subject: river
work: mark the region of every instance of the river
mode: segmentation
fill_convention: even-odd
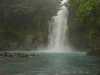
[[[83,52],[66,53],[51,53],[35,52],[26,52],[29,53],[38,54],[41,56],[39,57],[23,58],[6,58],[0,57],[0,73],[6,73],[8,75],[96,75],[100,70],[100,64],[97,64],[97,61],[100,59],[96,57],[89,57],[85,56],[85,53]]]

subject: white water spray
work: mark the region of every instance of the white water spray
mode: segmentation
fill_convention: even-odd
[[[70,51],[70,47],[68,45],[68,31],[67,22],[68,12],[68,8],[65,6],[64,6],[64,3],[69,1],[65,0],[62,0],[64,1],[61,1],[61,5],[62,5],[59,11],[57,12],[57,16],[53,16],[50,22],[49,23],[49,43],[48,48],[50,52],[66,52],[64,51],[69,52]]]

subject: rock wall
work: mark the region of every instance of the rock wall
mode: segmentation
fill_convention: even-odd
[[[39,35],[36,39],[36,36],[35,38],[33,34],[27,34],[23,39],[23,41],[17,41],[19,42],[13,41],[11,41],[5,40],[0,43],[0,50],[37,50],[42,48],[46,48],[46,44],[48,43],[44,42],[43,38],[44,40],[43,35],[42,37],[39,33]]]

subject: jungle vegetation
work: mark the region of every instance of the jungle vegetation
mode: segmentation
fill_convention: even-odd
[[[18,44],[18,46],[12,48],[12,49],[16,49],[17,48],[24,43],[27,36],[27,35],[31,35],[32,36],[32,40],[31,45],[38,45],[37,42],[46,43],[47,45],[48,35],[48,20],[50,20],[53,15],[56,15],[56,13],[59,9],[60,0],[0,0],[0,50],[6,50],[9,48],[11,49],[12,45],[14,42]],[[100,49],[100,12],[100,0],[69,0],[69,4],[65,6],[67,6],[69,10],[68,22],[69,32],[69,42],[77,49],[82,49],[82,47],[85,51],[85,48],[96,49]]]
[[[48,20],[50,20],[53,14],[54,16],[55,14],[59,8],[59,5],[60,1],[58,0],[0,0],[0,48],[2,49],[4,47],[9,45],[9,41],[10,43],[12,42],[16,42],[20,43],[24,41],[27,34],[33,35],[35,40],[37,40],[41,37],[44,39],[42,39],[43,41],[47,40],[48,30]]]
[[[70,4],[69,9],[69,22],[68,20],[69,26],[69,36],[70,42],[71,42],[79,48],[80,47],[82,48],[83,45],[83,48],[87,46],[88,47],[92,49],[100,49],[99,44],[100,46],[100,8],[99,10],[100,6],[100,0],[70,0],[69,3]]]

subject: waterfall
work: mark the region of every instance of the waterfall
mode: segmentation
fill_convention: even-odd
[[[69,52],[70,51],[70,47],[68,45],[68,28],[67,23],[68,11],[68,7],[64,6],[64,3],[69,1],[65,0],[62,0],[64,1],[61,1],[61,7],[59,11],[58,10],[57,15],[52,17],[51,21],[49,21],[49,37],[48,35],[49,39],[49,43],[48,47],[49,51],[54,52],[65,52],[65,51]]]

